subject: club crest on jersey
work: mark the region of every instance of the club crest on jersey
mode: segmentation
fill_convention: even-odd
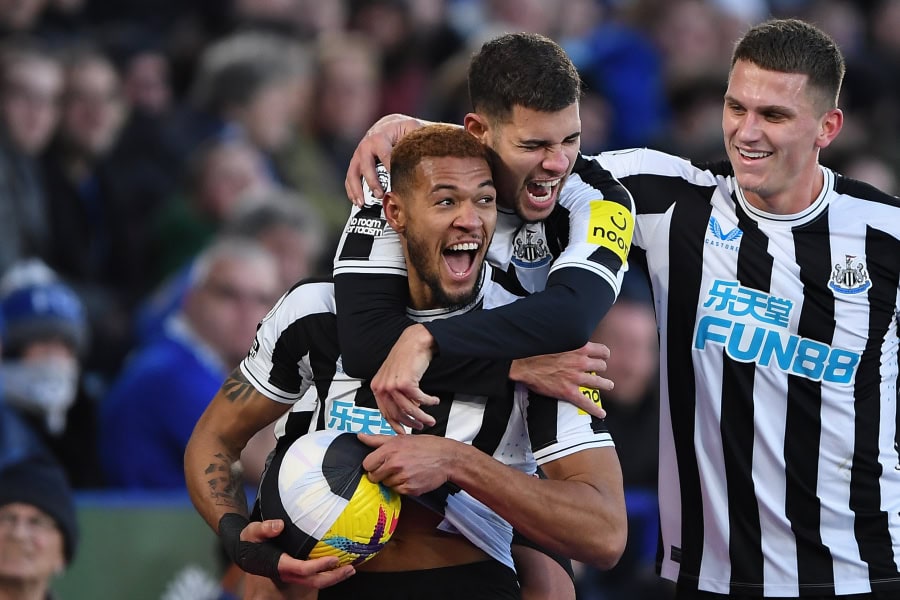
[[[855,255],[845,255],[845,265],[835,264],[828,286],[833,291],[842,294],[858,294],[867,290],[871,287],[872,283],[865,265],[861,260],[854,263]]]
[[[518,230],[513,241],[513,254],[511,261],[516,267],[529,269],[541,267],[551,262],[552,258],[542,227],[530,225],[522,227]]]

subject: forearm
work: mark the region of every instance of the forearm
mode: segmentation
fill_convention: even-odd
[[[465,356],[486,359],[517,359],[572,350],[584,345],[615,299],[615,292],[605,280],[582,269],[572,268],[560,270],[552,276],[547,288],[543,291],[505,306],[486,311],[477,311],[449,319],[432,321],[425,325],[434,338],[438,356],[445,357]]]
[[[375,375],[399,337],[415,322],[406,315],[407,282],[404,277],[385,275],[366,276],[357,274],[335,276],[335,292],[338,305],[338,331],[344,370],[352,376],[367,379]],[[506,388],[510,365],[508,360],[484,360],[435,357],[422,377],[421,386],[433,393],[455,392],[489,396],[502,394]]]
[[[601,482],[592,477],[571,474],[564,479],[539,479],[507,466],[468,445],[461,445],[448,479],[494,510],[530,539],[550,550],[603,569],[611,568],[618,560],[624,548],[627,527],[620,471],[612,469]],[[577,460],[590,467],[590,460],[600,460],[608,464],[610,452],[615,457],[614,448],[592,449],[554,462]]]
[[[185,477],[189,494],[196,509],[213,530],[217,531],[220,518],[227,513],[237,513],[244,516],[248,516],[247,500],[245,495],[239,459],[242,448],[227,444],[217,435],[213,433],[207,423],[201,418],[188,444],[185,454]]]
[[[190,498],[201,515],[214,530],[218,531],[219,520],[225,513],[235,513],[245,516],[249,514],[241,473],[240,460],[241,452],[253,435],[288,410],[289,406],[273,402],[258,392],[247,380],[238,368],[231,373],[197,422],[186,449],[184,459],[185,478]]]

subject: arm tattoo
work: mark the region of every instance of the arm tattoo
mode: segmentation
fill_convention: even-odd
[[[246,401],[254,391],[256,390],[240,370],[239,368],[235,368],[231,373],[223,384],[222,388],[224,394],[231,402],[242,401]]]
[[[211,497],[217,505],[246,510],[248,505],[242,481],[242,469],[239,461],[235,461],[231,457],[217,452],[215,456],[216,461],[209,464],[203,473],[207,476]]]

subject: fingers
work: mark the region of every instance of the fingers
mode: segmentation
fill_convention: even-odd
[[[328,587],[346,579],[355,573],[355,569],[350,565],[338,566],[339,562],[336,557],[326,557],[309,560],[301,560],[292,558],[284,554],[278,566],[280,579],[286,583],[298,583],[319,589]]]
[[[377,448],[381,446],[393,437],[388,435],[381,435],[362,433],[358,433],[357,436],[360,441],[373,448]],[[364,466],[365,468],[365,461]]]
[[[362,184],[362,174],[359,167],[359,162],[355,153],[351,160],[345,179],[345,191],[349,200],[358,207],[362,207],[364,203]]]
[[[614,389],[614,384],[613,380],[605,378],[595,373],[584,373],[583,378],[578,381],[579,387],[589,388],[594,390],[607,391]]]
[[[261,522],[252,521],[248,524],[241,533],[240,539],[243,541],[259,543],[264,542],[279,535],[282,531],[284,527],[283,521],[279,519],[274,519]]]
[[[436,421],[419,407],[419,403],[431,406],[439,404],[439,398],[425,394],[420,391],[415,396],[416,400],[412,400],[406,395],[398,391],[377,391],[373,389],[377,404],[382,414],[394,431],[400,434],[405,433],[404,426],[417,430],[421,430],[434,425]]]
[[[582,393],[578,394],[579,398],[571,398],[570,401],[580,409],[595,417],[602,419],[606,418],[606,413],[598,399],[596,401],[591,397]]]
[[[609,348],[604,344],[597,342],[588,342],[584,347],[589,357],[605,360],[609,359],[611,352]]]

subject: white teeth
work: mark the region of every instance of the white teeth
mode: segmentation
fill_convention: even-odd
[[[463,243],[455,244],[447,248],[452,251],[469,251],[478,250],[480,244],[473,242]]]
[[[770,155],[772,152],[764,152],[760,151],[754,152],[742,150],[739,149],[740,154],[749,158],[762,158]]]
[[[555,180],[549,181],[537,181],[531,182],[535,185],[537,185],[542,187],[551,188],[557,184],[559,183],[559,179]]]

